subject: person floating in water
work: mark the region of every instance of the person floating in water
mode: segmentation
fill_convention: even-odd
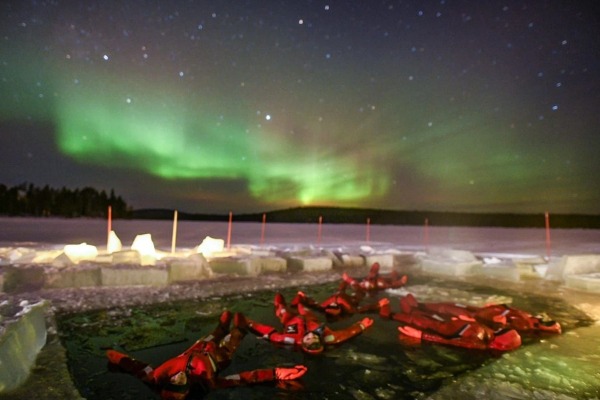
[[[388,298],[383,298],[380,302],[380,317],[388,319],[392,319],[402,323],[398,329],[403,335],[425,341],[472,349],[504,351],[516,350],[521,344],[521,338],[516,330],[503,328],[495,331],[491,328],[472,319],[465,320],[457,317],[442,316],[432,311],[415,307],[401,307],[402,312],[392,313]]]
[[[403,311],[415,308],[432,312],[442,315],[446,315],[464,320],[474,320],[488,326],[493,329],[499,329],[503,328],[514,329],[520,333],[548,333],[561,334],[561,326],[558,322],[551,320],[546,316],[534,316],[522,310],[511,307],[505,304],[492,304],[481,307],[452,303],[443,302],[439,303],[418,303],[412,294],[409,294],[400,300],[400,304]]]
[[[342,278],[346,283],[350,285],[353,289],[357,291],[361,290],[370,293],[393,288],[399,288],[405,285],[408,279],[406,275],[400,276],[397,271],[394,271],[388,275],[379,275],[380,264],[376,262],[371,267],[369,273],[365,278],[359,279],[352,278],[345,272],[343,273]]]
[[[326,299],[320,303],[313,298],[300,291],[292,301],[290,306],[294,307],[300,304],[323,313],[330,320],[336,320],[348,317],[358,313],[366,313],[373,312],[377,313],[379,310],[379,303],[375,302],[364,305],[360,304],[365,295],[364,291],[360,290],[350,294],[345,291],[349,283],[342,281],[337,291]]]
[[[296,380],[305,374],[307,368],[302,365],[297,365],[290,368],[280,367],[243,372],[233,375],[221,377],[217,374],[229,365],[234,354],[245,334],[238,326],[239,321],[244,319],[243,315],[238,313],[234,317],[234,327],[230,329],[232,315],[228,310],[221,314],[218,325],[212,333],[200,339],[181,354],[168,360],[156,368],[152,367],[147,363],[135,359],[123,353],[110,349],[106,353],[110,363],[125,372],[132,374],[159,391],[163,400],[181,400],[186,398],[192,389],[198,387],[204,391],[220,388],[267,382]]]
[[[316,315],[299,303],[296,309],[288,307],[283,296],[278,292],[274,298],[275,314],[285,328],[279,333],[276,328],[265,324],[254,321],[246,317],[244,323],[240,323],[240,328],[245,328],[260,337],[267,339],[273,343],[294,345],[300,348],[305,352],[311,354],[318,354],[324,351],[325,347],[342,343],[360,334],[371,326],[374,321],[370,318],[365,318],[344,329],[334,331],[319,321]]]

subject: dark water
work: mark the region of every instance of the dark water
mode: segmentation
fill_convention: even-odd
[[[224,375],[251,369],[268,368],[283,364],[304,364],[309,368],[298,387],[283,388],[270,384],[212,391],[209,395],[196,394],[189,398],[224,399],[244,398],[253,399],[400,399],[404,398],[419,399],[433,393],[460,375],[499,361],[499,356],[486,352],[404,341],[398,334],[396,322],[382,319],[372,314],[375,323],[367,332],[319,356],[309,356],[289,348],[276,347],[249,334],[245,338],[229,368],[223,372]],[[222,310],[241,311],[254,319],[279,327],[279,323],[273,314],[273,292],[268,291],[222,298],[164,304],[134,309],[127,308],[58,317],[60,335],[68,354],[70,371],[82,396],[89,400],[128,399],[159,399],[158,395],[134,377],[109,370],[103,349],[111,347],[125,351],[139,359],[147,361],[155,366],[186,349],[198,338],[212,331]],[[528,296],[524,294],[503,292],[463,283],[430,280],[426,282],[410,281],[413,285],[424,287],[431,293],[446,293],[450,290],[459,291],[475,298],[488,295],[510,296],[513,305],[533,313],[545,312],[561,322],[565,331],[592,324],[585,315],[560,300]],[[289,301],[298,290],[302,290],[319,300],[327,298],[338,286],[334,284],[299,288],[282,292]],[[350,319],[329,324],[334,330],[344,327],[363,317],[356,316]],[[538,337],[523,337],[523,346],[528,347],[544,338]],[[377,298],[391,295],[382,292]],[[394,297],[391,304],[398,306]]]

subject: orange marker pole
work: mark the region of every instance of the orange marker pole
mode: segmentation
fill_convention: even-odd
[[[545,219],[546,239],[546,255],[548,260],[550,259],[551,249],[550,227],[549,215],[548,211],[545,214]]]
[[[322,229],[322,216],[319,216],[318,225],[318,231],[317,242],[319,245],[321,241]]]
[[[261,236],[260,243],[261,245],[264,244],[265,233],[266,217],[266,213],[263,213],[262,217],[261,232]]]
[[[177,227],[178,216],[178,212],[176,209],[174,212],[173,227],[172,236],[172,240],[171,253],[174,254],[175,252],[176,247]]]
[[[107,251],[109,247],[110,238],[110,234],[112,230],[112,208],[109,204],[108,208],[107,227]]]
[[[232,224],[232,213],[230,210],[229,215],[228,229],[227,238],[227,249],[231,248],[230,247],[231,238]]]
[[[369,243],[370,241],[370,222],[371,222],[370,218],[367,218],[366,235],[366,242]]]

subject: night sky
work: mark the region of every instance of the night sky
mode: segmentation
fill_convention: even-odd
[[[60,1],[5,0],[0,3],[0,183],[11,186],[26,182],[41,186],[113,190],[135,208],[159,207],[191,212],[245,213],[312,205],[437,211],[600,214],[600,1],[542,0],[528,1],[236,0],[204,0]]]

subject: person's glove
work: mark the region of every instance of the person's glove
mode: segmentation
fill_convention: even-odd
[[[299,378],[306,373],[307,369],[304,365],[297,365],[293,367],[279,367],[275,368],[275,375],[278,380],[293,380]]]
[[[388,298],[382,298],[378,303],[380,316],[384,318],[390,318],[391,313],[390,302]]]
[[[412,337],[417,339],[421,339],[422,335],[422,331],[412,327],[408,326],[402,326],[398,327],[398,329],[401,333],[407,336]]]
[[[359,322],[360,326],[363,331],[372,326],[374,322],[373,319],[367,317],[363,319]]]
[[[117,365],[125,358],[130,358],[125,354],[124,354],[112,349],[110,349],[106,351],[106,355],[109,360],[110,363]]]

